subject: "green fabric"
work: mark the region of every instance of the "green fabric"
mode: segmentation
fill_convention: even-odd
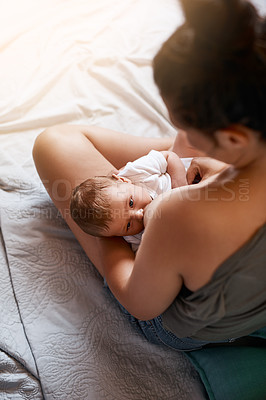
[[[266,400],[266,347],[232,346],[215,347],[203,349],[186,353],[189,358],[199,373],[210,399],[211,400]]]

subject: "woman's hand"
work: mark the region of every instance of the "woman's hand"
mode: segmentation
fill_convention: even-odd
[[[188,184],[198,183],[199,181],[208,179],[209,177],[214,175],[228,168],[230,165],[220,161],[207,157],[197,157],[192,159],[192,161],[190,166],[187,171],[187,178]]]

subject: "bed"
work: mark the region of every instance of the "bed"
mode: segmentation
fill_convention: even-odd
[[[0,248],[0,399],[121,400],[156,399],[201,400],[206,398],[205,390],[194,367],[181,353],[151,345],[133,330],[103,286],[102,280],[51,202],[36,173],[31,154],[34,139],[45,127],[64,122],[68,123],[96,125],[142,136],[172,136],[176,133],[169,121],[167,113],[153,82],[151,60],[161,44],[183,19],[175,0],[37,0],[11,0],[1,4],[0,23],[1,28],[0,45],[0,170],[0,221],[1,225]]]
[[[102,280],[52,203],[36,173],[31,153],[35,138],[46,127],[61,123],[96,125],[147,137],[175,136],[176,132],[170,122],[164,105],[153,82],[151,61],[160,45],[183,20],[177,0],[11,0],[1,4],[0,23],[1,28],[0,45],[0,227],[0,398],[16,400],[28,399],[65,400],[204,400],[208,397],[199,375],[186,356],[179,352],[150,344],[128,324],[115,302],[104,288]]]

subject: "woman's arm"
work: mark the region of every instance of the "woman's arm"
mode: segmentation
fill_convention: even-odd
[[[149,218],[149,222],[143,235],[141,244],[134,260],[134,256],[129,254],[129,246],[125,243],[123,249],[117,254],[115,247],[116,242],[118,238],[113,238],[107,241],[106,238],[101,238],[99,245],[102,250],[102,263],[106,279],[111,290],[120,303],[134,316],[141,320],[148,320],[157,316],[163,312],[168,308],[180,291],[183,281],[180,266],[184,264],[183,259],[183,251],[186,245],[182,236],[182,229],[176,229],[176,225],[173,221],[173,204],[175,211],[175,219],[181,221],[185,214],[178,206],[178,199],[171,199],[164,196],[162,202],[158,196],[151,204],[153,211]],[[167,191],[167,196],[171,193]]]

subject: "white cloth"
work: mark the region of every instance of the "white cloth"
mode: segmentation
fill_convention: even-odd
[[[167,171],[167,161],[161,152],[153,150],[151,150],[148,154],[132,162],[128,162],[124,168],[119,171],[118,175],[128,178],[135,184],[140,185],[144,185],[153,199],[172,188],[171,183],[171,178]],[[143,232],[144,231],[132,236],[124,236],[125,240],[130,243],[133,251],[136,252],[140,244]],[[181,158],[186,170],[190,165],[192,158]]]

